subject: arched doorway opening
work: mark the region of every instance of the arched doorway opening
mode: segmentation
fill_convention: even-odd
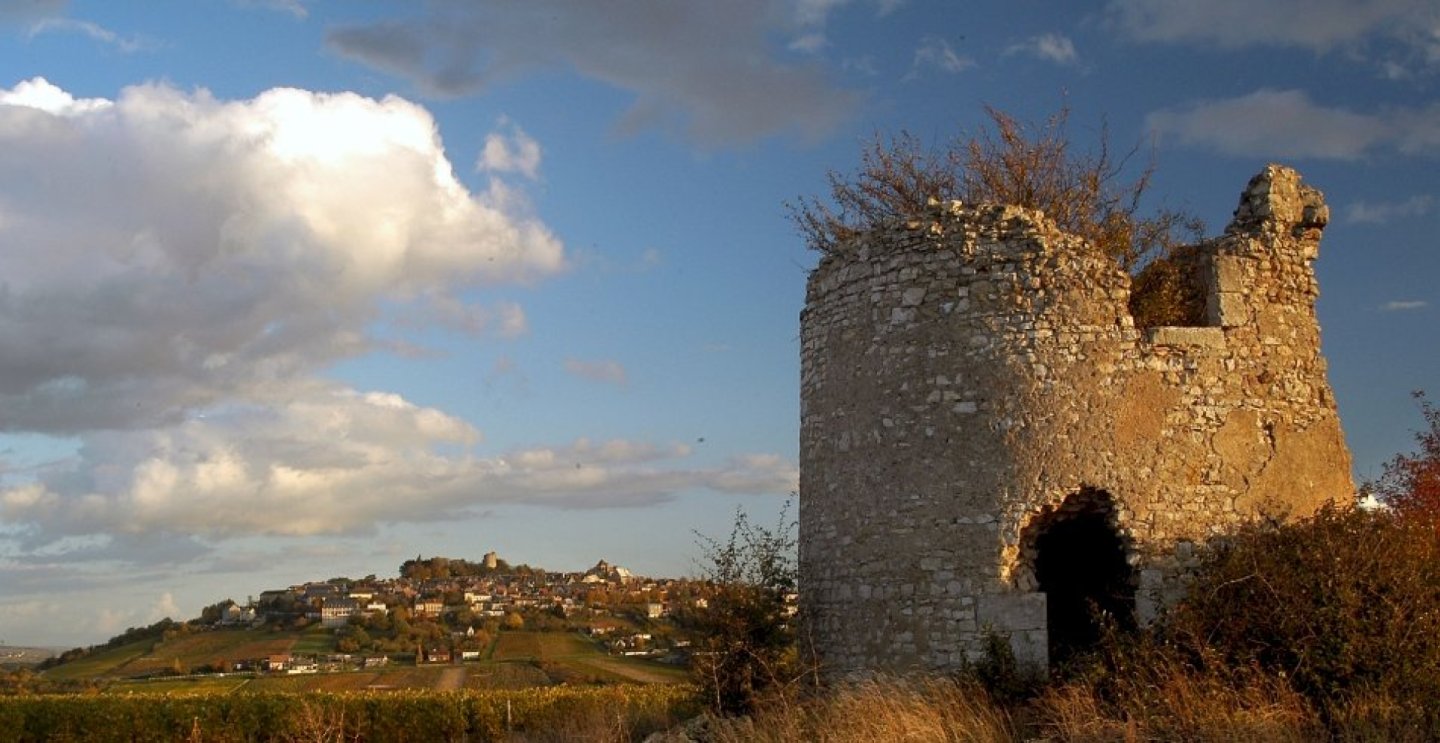
[[[1126,544],[1117,527],[1114,501],[1107,491],[1086,487],[1072,494],[1057,508],[1036,518],[1026,529],[1022,542],[1027,560],[1031,560],[1037,589],[1047,595],[1046,612],[1049,655],[1052,663],[1063,663],[1077,652],[1095,646],[1106,624],[1111,623],[1122,630],[1135,627],[1135,577],[1128,561]]]

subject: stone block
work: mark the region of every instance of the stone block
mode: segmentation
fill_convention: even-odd
[[[1044,630],[1046,626],[1046,616],[1047,598],[1044,593],[1034,592],[1029,593],[1009,592],[979,596],[976,602],[976,619],[983,626],[988,626],[1000,632],[1015,632],[1039,629]]]
[[[1209,294],[1207,298],[1206,309],[1206,324],[1217,327],[1234,327],[1246,325],[1249,321],[1248,307],[1242,294],[1231,292]]]
[[[1216,327],[1184,327],[1162,326],[1147,329],[1147,339],[1150,344],[1157,346],[1172,346],[1220,349],[1225,347],[1224,331]]]
[[[1240,256],[1216,255],[1211,258],[1210,265],[1211,269],[1207,289],[1211,292],[1217,293],[1226,292],[1239,292],[1243,290],[1243,264],[1246,259]]]

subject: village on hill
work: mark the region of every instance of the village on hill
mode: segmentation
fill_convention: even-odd
[[[250,630],[258,641],[231,644],[206,661],[153,669],[153,677],[234,673],[297,674],[378,668],[393,664],[454,664],[488,659],[503,632],[580,633],[610,654],[680,665],[687,663],[696,612],[705,609],[715,586],[701,580],[643,577],[603,560],[582,572],[554,572],[525,565],[511,566],[491,551],[479,562],[441,557],[417,558],[402,563],[397,577],[332,578],[265,590],[241,603],[229,598],[204,608],[199,617],[182,623],[167,619],[145,628],[132,628],[102,646],[68,651],[46,664],[61,665],[101,650],[147,639],[167,641],[196,633]],[[267,643],[263,639],[277,634],[308,639],[301,642]]]

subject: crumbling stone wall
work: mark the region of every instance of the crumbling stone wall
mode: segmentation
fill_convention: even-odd
[[[1020,657],[1046,663],[1046,596],[1035,579],[1037,537],[1070,508],[1101,508],[1132,568],[1136,612],[1143,621],[1178,594],[1197,545],[1263,514],[1303,514],[1353,493],[1349,457],[1328,383],[1314,306],[1318,291],[1312,266],[1328,213],[1321,196],[1289,168],[1272,165],[1252,179],[1225,234],[1198,247],[1188,267],[1205,286],[1205,327],[1137,328],[1128,310],[1130,278],[1091,244],[1059,230],[1040,212],[1002,205],[940,204],[925,216],[880,226],[820,262],[809,281],[802,323],[800,542],[802,601],[817,652],[830,671],[951,669],[978,655],[987,629],[1007,635]]]

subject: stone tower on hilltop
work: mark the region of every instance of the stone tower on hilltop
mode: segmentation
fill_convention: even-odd
[[[1145,621],[1177,594],[1197,546],[1245,521],[1267,514],[1302,515],[1353,494],[1350,461],[1327,378],[1314,306],[1318,291],[1313,266],[1328,211],[1320,194],[1289,168],[1271,165],[1249,182],[1226,233],[1191,250],[1182,269],[1202,289],[1204,326],[1137,328],[1128,309],[1131,278],[1089,242],[1061,232],[1040,212],[1009,206],[945,203],[922,217],[880,226],[822,260],[810,277],[802,320],[800,543],[802,600],[821,662],[831,671],[952,669],[978,655],[989,630],[1008,637],[1019,658],[1044,665],[1050,655],[1093,639],[1092,605],[1123,621]]]

